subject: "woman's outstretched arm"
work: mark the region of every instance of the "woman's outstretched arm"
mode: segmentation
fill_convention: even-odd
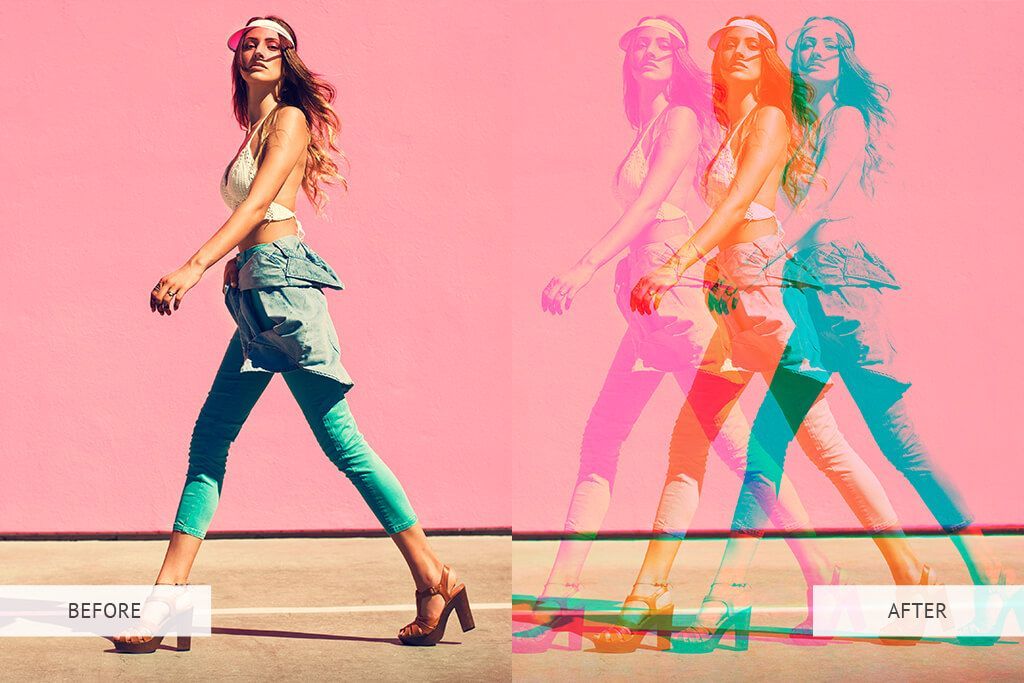
[[[634,288],[631,297],[631,309],[645,313],[653,312],[665,292],[677,283],[682,273],[706,254],[719,245],[730,232],[743,223],[745,214],[786,148],[789,135],[784,114],[778,107],[766,106],[754,114],[751,124],[752,128],[743,144],[738,156],[736,176],[728,189],[725,197],[704,223],[678,251],[662,266],[640,280]]]
[[[173,310],[178,309],[185,294],[198,283],[206,270],[221,259],[264,221],[267,209],[280,191],[308,142],[308,129],[303,111],[295,107],[285,107],[278,114],[275,127],[268,135],[265,154],[246,199],[242,201],[227,220],[216,232],[183,266],[161,278],[159,285],[150,294],[151,311],[168,314]]]
[[[637,197],[614,224],[584,255],[572,268],[551,280],[542,295],[542,308],[558,314],[568,309],[574,296],[589,282],[593,274],[630,244],[645,227],[655,220],[659,209],[692,157],[700,141],[700,132],[695,114],[689,107],[673,106],[665,114],[665,126],[663,132],[657,136],[648,174]]]

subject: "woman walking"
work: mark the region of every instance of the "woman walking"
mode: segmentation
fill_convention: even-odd
[[[441,640],[450,611],[456,610],[464,631],[474,627],[465,586],[433,553],[401,484],[359,432],[345,397],[354,384],[341,362],[339,345],[323,289],[342,289],[336,273],[307,243],[293,207],[300,186],[318,210],[323,204],[321,181],[345,182],[329,154],[340,121],[330,105],[336,90],[309,70],[298,55],[296,33],[281,17],[254,17],[231,35],[234,115],[249,133],[221,180],[221,194],[233,214],[183,266],[162,277],[150,294],[151,311],[171,316],[208,269],[237,246],[239,255],[225,267],[225,303],[237,324],[191,437],[188,470],[170,542],[151,600],[145,605],[140,626],[114,639],[121,652],[153,652],[163,637],[154,634],[188,607],[188,577],[219,500],[229,447],[275,373],[281,373],[326,455],[349,478],[403,554],[416,585],[417,617],[398,632],[401,643],[430,646]],[[188,638],[178,643],[180,649],[188,649]]]
[[[547,581],[534,605],[548,612],[549,619],[537,619],[549,627],[522,633],[515,644],[526,648],[525,637],[539,634],[550,640],[556,627],[570,623],[579,609],[580,577],[592,543],[588,537],[599,531],[610,503],[621,447],[664,377],[671,374],[683,391],[688,391],[705,354],[722,364],[721,352],[707,350],[717,328],[705,305],[701,278],[681,282],[653,316],[642,316],[629,309],[629,288],[641,276],[665,261],[694,233],[693,217],[707,212],[698,190],[700,175],[717,143],[718,131],[710,106],[710,81],[688,54],[688,37],[682,25],[671,16],[645,16],[619,39],[623,52],[624,111],[637,136],[616,172],[614,189],[623,211],[616,224],[571,268],[551,280],[542,294],[542,307],[553,314],[565,313],[578,293],[600,268],[624,251],[615,269],[615,296],[627,327],[584,428],[579,469],[563,530],[580,538],[562,540]],[[748,425],[738,407],[724,421],[715,445],[721,458],[739,477],[744,473]],[[659,524],[687,524],[697,510],[699,491],[676,491],[659,506]],[[789,530],[811,529],[807,514],[791,487],[786,487],[773,520]],[[803,568],[815,565],[800,538],[789,541]],[[654,586],[637,585],[633,591],[647,595]]]
[[[909,415],[905,396],[912,383],[900,366],[884,313],[886,298],[901,288],[895,276],[869,244],[886,219],[873,202],[877,180],[887,166],[882,136],[892,117],[886,103],[890,91],[863,66],[855,50],[856,39],[850,26],[838,17],[809,17],[793,35],[791,65],[795,81],[810,87],[795,88],[794,95],[810,94],[807,120],[811,133],[807,139],[820,181],[805,186],[797,209],[787,221],[787,236],[795,253],[788,271],[797,291],[804,296],[820,342],[826,366],[841,376],[883,454],[906,477],[959,551],[975,584],[1006,584],[1007,572],[975,526],[973,517],[953,483],[931,457]]]
[[[714,248],[719,248],[706,271],[714,306],[732,369],[699,372],[673,433],[669,453],[678,488],[703,475],[707,441],[756,373],[762,374],[770,387],[751,428],[744,481],[733,522],[733,531],[747,538],[730,538],[720,571],[694,626],[685,630],[680,649],[710,649],[726,631],[734,630],[740,643],[749,624],[749,594],[741,570],[727,571],[749,563],[763,529],[763,516],[780,494],[785,452],[795,434],[812,462],[830,478],[865,527],[876,532],[900,532],[894,509],[876,476],[842,438],[823,394],[830,382],[802,299],[781,287],[786,250],[774,208],[779,190],[793,197],[801,180],[814,175],[813,163],[801,145],[805,134],[793,104],[791,75],[777,54],[775,33],[760,16],[734,17],[712,37],[715,112],[729,134],[705,174],[704,193],[714,209],[708,220],[665,264],[643,277],[632,290],[631,306],[645,314],[653,313],[684,272]],[[918,560],[904,538],[875,538],[897,583],[916,583],[927,580],[929,569]],[[652,540],[639,573],[653,581],[666,580],[680,542]],[[635,647],[639,638],[664,615],[651,604],[635,631],[620,627],[605,634],[609,642]],[[831,582],[840,581],[835,570]]]

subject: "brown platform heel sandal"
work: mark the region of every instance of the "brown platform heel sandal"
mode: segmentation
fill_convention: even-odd
[[[155,652],[166,635],[154,635],[159,631],[176,633],[176,651],[189,651],[191,647],[191,631],[194,607],[191,595],[188,588],[189,583],[179,584],[167,584],[159,583],[154,585],[153,590],[144,603],[138,626],[128,629],[149,638],[141,642],[110,639],[118,653],[143,654]],[[155,616],[153,611],[156,602],[167,606],[167,614],[162,617]]]
[[[583,635],[594,643],[595,647],[593,651],[605,653],[632,653],[638,649],[647,635],[651,633],[657,633],[657,650],[662,651],[670,649],[673,623],[674,603],[670,602],[659,607],[657,603],[660,598],[669,594],[671,587],[668,582],[636,582],[633,587],[633,591],[623,602],[622,612],[612,615],[609,624],[599,617],[589,618]],[[636,587],[645,585],[654,586],[656,590],[650,595],[637,594]],[[643,602],[647,606],[643,608],[625,608],[626,602]]]
[[[449,585],[450,567],[444,564],[441,577],[437,584],[422,590],[416,590],[417,612],[419,612],[421,598],[427,599],[434,594],[441,595],[445,603],[439,616],[433,623],[418,614],[415,620],[404,627],[399,633],[399,638],[403,644],[418,646],[432,646],[437,644],[443,637],[448,617],[454,608],[457,613],[463,632],[471,631],[475,626],[465,586],[461,581],[453,587]]]

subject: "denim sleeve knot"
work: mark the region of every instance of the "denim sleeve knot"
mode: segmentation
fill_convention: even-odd
[[[229,287],[225,293],[225,303],[238,328],[244,359],[241,371],[285,372],[299,369],[327,376],[350,389],[354,382],[342,364],[338,336],[328,311],[325,288],[340,290],[344,287],[333,268],[310,247],[293,236],[288,236],[243,252],[244,259],[238,273],[238,288]]]
[[[786,280],[795,286],[808,286],[820,289],[843,287],[872,287],[878,289],[900,289],[901,287],[894,274],[880,258],[858,241],[853,246],[834,241],[805,249],[796,254],[786,269]]]

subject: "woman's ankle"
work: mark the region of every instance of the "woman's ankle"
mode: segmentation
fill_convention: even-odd
[[[189,583],[189,575],[172,572],[160,572],[153,585],[160,584],[182,585]]]
[[[578,592],[581,586],[579,576],[559,575],[551,575],[545,583],[542,589],[542,594],[546,596],[559,597],[566,597],[573,593]]]
[[[442,577],[444,565],[438,558],[432,558],[434,560],[419,564],[414,571],[414,582],[418,590],[424,590],[438,584]],[[450,576],[454,574],[454,570],[450,570]]]

